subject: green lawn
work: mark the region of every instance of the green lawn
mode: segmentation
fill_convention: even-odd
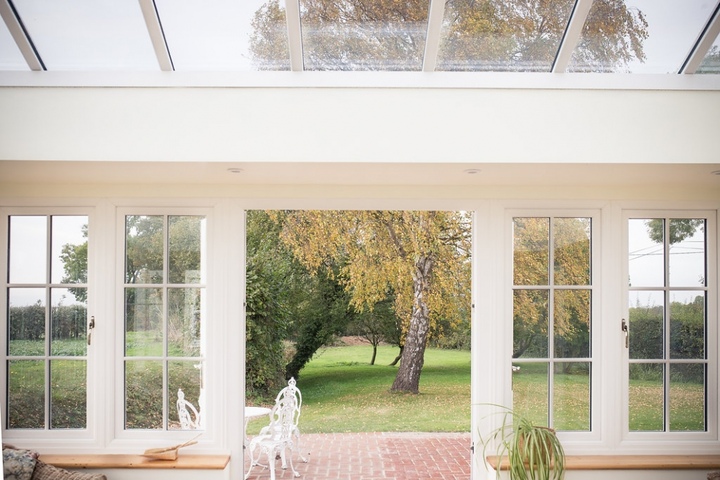
[[[397,354],[397,348],[380,346],[375,366],[369,365],[372,349],[368,346],[346,346],[322,349],[301,372],[298,385],[303,395],[303,405],[301,423],[303,432],[310,433],[385,431],[469,432],[470,426],[470,353],[466,351],[427,349],[421,378],[419,395],[393,393],[389,391],[398,368],[387,366]],[[267,419],[254,420],[249,427],[250,434],[261,427]]]

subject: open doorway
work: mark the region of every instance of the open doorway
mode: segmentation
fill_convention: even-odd
[[[303,397],[300,425],[302,455],[310,457],[311,467],[296,463],[297,469],[310,468],[314,479],[322,480],[321,471],[327,471],[327,478],[337,478],[340,463],[352,469],[362,465],[368,476],[379,474],[368,469],[383,469],[384,478],[416,478],[420,475],[454,473],[461,477],[470,475],[470,350],[472,213],[456,211],[362,211],[336,210],[268,211],[247,211],[246,372],[246,404],[271,408],[275,394],[293,377]],[[247,435],[253,438],[269,420],[262,417],[248,422]],[[323,452],[345,457],[328,470],[321,466]],[[267,471],[255,470],[250,478],[263,478]],[[364,478],[354,470],[353,478]],[[406,459],[415,457],[410,467]]]

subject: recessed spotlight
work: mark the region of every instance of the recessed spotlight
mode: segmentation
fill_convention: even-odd
[[[243,170],[243,169],[235,167],[231,168],[228,168],[227,171],[234,174],[238,174],[244,171]]]
[[[469,175],[473,175],[481,173],[481,171],[480,169],[472,168],[470,169],[468,169],[464,170],[464,173]]]

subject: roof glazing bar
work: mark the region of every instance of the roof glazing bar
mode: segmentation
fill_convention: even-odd
[[[11,0],[0,0],[0,13],[20,51],[29,67],[33,71],[45,71],[46,68],[40,56]]]
[[[580,39],[583,28],[591,8],[593,0],[576,0],[565,32],[559,48],[551,71],[554,73],[561,73],[565,72],[575,49]]]
[[[422,70],[426,72],[433,72],[436,68],[441,36],[442,23],[444,15],[445,0],[431,0],[429,7],[428,25]]]
[[[139,2],[157,59],[161,70],[164,71],[174,71],[174,67],[170,53],[167,44],[162,25],[154,0],[139,0]]]
[[[304,71],[302,44],[301,21],[299,0],[286,0],[286,18],[288,33],[288,40],[291,71]]]
[[[689,55],[687,59],[678,72],[682,74],[695,74],[709,50],[720,33],[720,3],[719,3],[707,26],[700,36],[698,41]]]

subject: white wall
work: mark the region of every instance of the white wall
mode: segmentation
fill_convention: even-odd
[[[163,161],[358,162],[552,162],[573,163],[594,162],[717,163],[716,135],[720,128],[720,91],[459,89],[337,88],[91,88],[0,87],[0,160]]]

